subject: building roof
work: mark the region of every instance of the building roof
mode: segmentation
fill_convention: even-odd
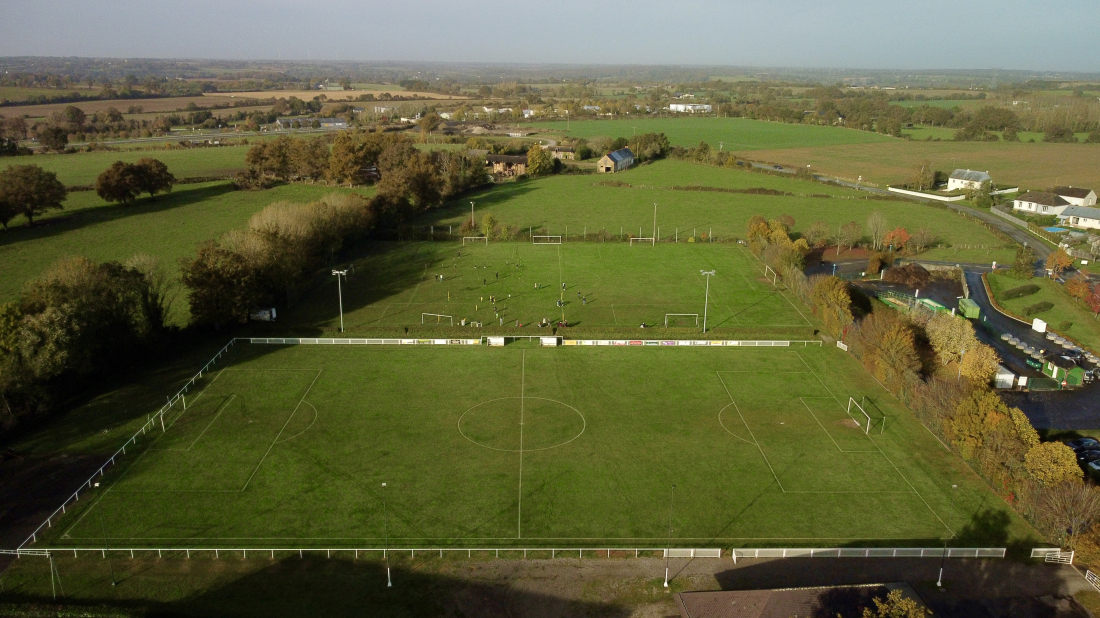
[[[1058,217],[1076,217],[1100,220],[1100,208],[1085,207],[1079,206],[1068,206]]]
[[[516,164],[520,163],[525,164],[529,161],[527,155],[487,155],[486,160],[491,163],[509,163]]]
[[[1016,198],[1017,201],[1033,203],[1048,206],[1067,206],[1068,202],[1055,193],[1039,191],[1029,191]]]
[[[621,163],[625,161],[634,159],[633,153],[627,148],[623,148],[607,154],[606,156],[616,163]]]
[[[970,170],[956,169],[950,176],[950,178],[954,179],[977,182],[980,183],[990,181],[991,178],[988,172],[983,172]]]
[[[570,146],[550,146],[545,149],[552,152],[573,152],[576,150]]]
[[[1086,198],[1092,193],[1092,189],[1078,187],[1066,186],[1060,186],[1052,188],[1052,192],[1060,196],[1078,198]]]

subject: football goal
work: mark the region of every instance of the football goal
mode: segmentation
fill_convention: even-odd
[[[664,324],[666,328],[670,326],[670,323],[674,325],[678,322],[682,322],[693,319],[695,326],[699,326],[699,315],[696,313],[685,313],[681,314],[675,313],[665,314],[665,322]]]
[[[630,246],[633,246],[637,242],[641,243],[642,242],[647,242],[654,246],[655,246],[655,238],[633,238],[629,239]]]
[[[484,236],[480,236],[478,237],[462,237],[462,243],[464,247],[467,243],[467,241],[483,241],[487,247],[488,242],[488,238]]]
[[[778,273],[769,267],[770,266],[765,265],[765,277],[769,279],[773,284],[773,285],[777,286]]]
[[[866,420],[866,423],[864,427],[860,427],[864,430],[865,434],[869,434],[872,423],[871,417],[869,416],[860,403],[856,402],[853,397],[849,397],[848,408],[848,415],[851,417],[862,425],[861,419],[856,418],[856,416],[852,414],[852,408],[854,407],[860,411]]]
[[[533,244],[541,244],[558,245],[562,244],[562,236],[553,236],[543,235],[541,236],[533,236],[532,238]]]
[[[449,325],[453,327],[453,317],[448,315],[437,314],[431,313],[422,313],[422,324],[426,324],[426,319],[430,317],[436,318],[436,324],[441,324],[442,319],[449,319]]]

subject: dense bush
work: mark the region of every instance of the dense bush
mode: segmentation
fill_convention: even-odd
[[[1039,286],[1034,284],[1027,284],[1004,291],[1001,295],[1002,300],[1010,300],[1024,297],[1032,295],[1039,291]]]
[[[1029,317],[1035,315],[1048,311],[1053,308],[1053,303],[1046,301],[1042,301],[1028,306],[1023,309],[1024,315]]]

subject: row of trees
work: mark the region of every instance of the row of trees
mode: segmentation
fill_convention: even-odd
[[[97,195],[104,200],[110,202],[132,203],[141,194],[148,193],[151,199],[158,193],[170,192],[176,180],[164,163],[156,159],[144,158],[135,163],[126,163],[118,160],[97,177],[94,186]]]
[[[838,278],[822,275],[804,276],[796,253],[806,248],[789,239],[794,220],[786,216],[770,221],[754,216],[749,225],[750,248],[782,276],[785,284],[820,318],[828,334],[846,338],[852,352],[883,385],[914,409],[925,423],[988,480],[994,489],[1047,533],[1069,547],[1100,518],[1100,491],[1085,483],[1072,450],[1058,442],[1043,443],[1021,410],[1009,407],[987,386],[997,370],[999,359],[994,350],[977,339],[972,322],[951,314],[916,311],[904,315],[879,303],[855,302],[860,293]],[[916,264],[888,270],[883,278],[907,282],[927,282],[931,275]]]

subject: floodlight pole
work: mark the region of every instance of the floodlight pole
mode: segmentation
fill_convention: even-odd
[[[388,558],[388,547],[389,543],[388,530],[388,512],[386,504],[386,494],[385,489],[387,485],[384,481],[382,484],[382,494],[384,510],[384,528],[386,541],[384,555],[386,564],[387,578],[387,586],[388,588],[392,587],[392,582],[390,568],[390,564]]]
[[[666,549],[666,562],[664,584],[665,589],[669,587],[669,562],[671,546],[671,538],[673,530],[672,528],[674,499],[675,493],[675,484],[673,484],[671,490],[670,507],[669,530],[668,543]]]
[[[340,332],[344,333],[344,322],[342,310],[342,295],[341,276],[346,277],[347,270],[340,271],[336,270],[332,270],[332,275],[337,276],[338,286],[339,311],[340,317]]]
[[[701,275],[706,276],[706,289],[704,309],[704,314],[703,333],[706,334],[707,312],[709,301],[709,280],[711,276],[715,275],[716,271],[714,270],[707,271],[701,270]]]
[[[470,202],[471,208],[471,229],[473,229],[475,222],[474,207],[475,203],[472,201]]]
[[[102,510],[99,518],[101,526],[101,531],[103,535],[104,545],[104,552],[106,555],[109,565],[111,576],[112,586],[117,586],[117,579],[113,567],[113,563],[110,556],[110,551],[108,546],[107,539],[103,517],[104,517]]]
[[[948,552],[947,547],[948,539],[945,539],[944,544],[944,550],[941,556],[941,564],[938,577],[936,584],[937,588],[942,587],[942,577],[944,569],[945,560]],[[952,511],[954,511],[955,493],[957,486],[953,484],[951,493]],[[954,536],[954,532],[952,532],[952,536]]]

